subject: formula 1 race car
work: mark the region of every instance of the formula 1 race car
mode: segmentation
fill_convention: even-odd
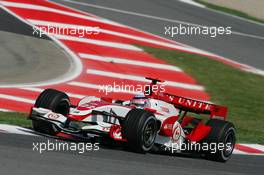
[[[137,95],[129,101],[114,100],[109,98],[100,98],[89,96],[80,100],[77,106],[71,105],[69,98],[65,93],[52,89],[47,89],[42,92],[37,99],[35,104],[30,113],[29,117],[32,121],[34,130],[38,132],[50,135],[56,135],[61,134],[79,136],[83,138],[99,137],[102,139],[108,139],[118,142],[124,142],[131,151],[142,153],[155,150],[161,151],[186,152],[196,152],[211,160],[223,162],[227,161],[231,157],[235,144],[236,138],[234,125],[226,120],[227,111],[226,107],[188,98],[178,96],[166,93],[159,90],[154,92],[151,88],[155,85],[158,86],[157,82],[162,82],[161,80],[148,78],[153,82],[145,89],[145,93]]]

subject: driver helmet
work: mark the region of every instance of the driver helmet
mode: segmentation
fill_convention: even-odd
[[[138,108],[142,108],[142,109],[146,107],[150,106],[150,103],[148,98],[143,94],[138,94],[134,96],[134,97],[131,101],[131,105],[136,106]]]

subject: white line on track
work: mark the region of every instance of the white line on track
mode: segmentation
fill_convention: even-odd
[[[224,11],[217,10],[210,8],[204,8],[208,10],[208,11],[212,11],[212,12],[227,16],[238,19],[244,21],[254,24],[262,26],[264,26],[264,24],[259,22],[255,21],[249,19],[234,15],[230,13],[222,12]]]
[[[234,149],[233,152],[233,154],[248,154],[246,152],[238,150],[239,149]]]
[[[33,104],[35,103],[35,100],[33,100],[25,98],[15,96],[3,94],[0,94],[0,98],[14,101],[26,103]]]
[[[103,89],[103,88],[106,88],[105,86],[93,84],[82,82],[73,81],[73,82],[66,83],[68,84],[68,85],[81,87],[84,88],[97,89],[99,93],[100,88],[102,92],[104,92]],[[72,93],[70,93],[66,91],[63,91],[70,97],[76,98],[81,99],[82,99],[87,96],[89,95],[83,95]],[[42,92],[45,90],[40,88],[36,88],[32,87],[34,88],[20,88],[20,89],[36,92]],[[138,92],[124,91],[118,91],[118,89],[113,88],[113,91],[117,91],[121,93],[137,94],[136,93]],[[107,89],[104,89],[105,90]]]
[[[112,72],[103,71],[99,70],[91,69],[87,69],[87,74],[90,74],[104,76],[113,78],[124,79],[135,81],[148,82],[150,81],[148,80],[143,77],[133,75],[123,74]],[[195,90],[198,90],[201,91],[205,89],[201,86],[197,85],[193,85],[184,83],[169,81],[165,81],[164,84],[170,86],[172,86],[180,88]]]
[[[3,112],[13,112],[11,110],[0,108],[0,111]]]
[[[158,35],[156,35],[152,33],[138,29],[139,28],[136,28],[122,24],[115,21],[115,23],[116,23],[123,27],[135,30],[136,31],[144,33],[149,35],[150,36],[158,38],[168,42],[169,43],[173,43],[177,45],[186,46],[186,47],[188,46],[182,43],[179,43],[175,41],[167,39],[167,38],[162,37]],[[79,10],[80,9],[76,9],[66,5],[64,5],[60,3],[55,2],[48,0],[50,2],[57,5],[62,6],[66,8],[69,8],[73,10],[81,11],[83,13],[87,13],[87,12]],[[93,16],[97,18],[102,18],[100,17],[93,14]],[[113,22],[112,20],[106,19],[104,20],[108,20]]]
[[[202,8],[205,8],[206,6],[199,3],[197,3],[192,0],[178,0],[180,1],[188,4]]]
[[[104,33],[116,36],[130,39],[148,43],[166,47],[183,50],[193,52],[202,53],[202,51],[198,49],[192,48],[187,47],[169,43],[170,42],[164,42],[160,41],[137,36],[123,33],[114,31],[108,30],[101,28],[99,29],[101,33]],[[74,25],[75,24],[60,23],[48,21],[39,20],[31,19],[27,19],[27,20],[35,25],[48,26],[52,27],[67,28],[75,28],[73,29],[92,27],[92,26]],[[208,54],[206,51],[205,54]]]
[[[255,149],[259,150],[264,152],[264,146],[259,144],[240,144],[240,145],[249,147]]]
[[[54,8],[47,7],[38,5],[24,3],[10,2],[4,1],[0,1],[0,3],[4,5],[4,6],[11,7],[21,8],[35,10],[51,12],[60,14],[70,16],[79,18],[84,19],[90,20],[92,21],[99,22],[112,25],[121,26],[123,26],[122,25],[112,21],[100,18],[96,18],[81,14],[65,11]]]
[[[81,14],[85,14],[92,17],[96,18],[101,19],[101,18],[97,16],[84,11],[82,11],[78,9],[72,8],[74,7],[67,6],[63,4],[54,2],[51,0],[45,0],[48,2],[57,6],[59,6],[63,7],[67,9],[69,9],[76,12]],[[107,20],[106,18],[105,20]]]
[[[161,17],[159,17],[151,15],[134,12],[117,9],[103,6],[87,3],[74,1],[70,0],[61,0],[63,1],[75,4],[84,5],[82,6],[87,6],[95,8],[107,10],[116,12],[126,14],[143,17],[146,18],[154,19],[163,21],[176,23],[188,25],[200,27],[207,27],[209,26],[201,25],[197,24],[183,21],[179,20],[170,19]],[[233,31],[232,30],[232,34],[241,35],[241,36],[250,37],[252,38],[264,40],[264,37],[255,35],[249,34]]]
[[[25,128],[17,126],[5,124],[0,124],[0,129],[4,131],[5,132],[15,134],[27,135],[34,136],[39,136],[35,134],[34,133],[36,132],[30,129]]]
[[[42,92],[46,89],[31,87],[27,88],[20,88],[20,89],[36,92]],[[81,99],[85,97],[85,95],[82,95],[73,93],[65,92],[69,97],[71,97]]]
[[[117,88],[112,87],[111,89],[103,85],[99,85],[93,84],[82,82],[72,81],[74,82],[69,82],[68,85],[76,86],[80,87],[85,88],[95,89],[99,91],[97,92],[105,92],[106,90],[110,91],[111,90],[111,92],[125,93],[132,94],[136,94],[139,92],[130,91],[122,90],[121,88],[121,90]]]
[[[132,45],[119,43],[115,42],[106,41],[90,39],[76,37],[64,35],[52,34],[49,35],[53,36],[58,39],[64,40],[68,40],[73,41],[86,43],[91,44],[97,45],[101,46],[110,47],[121,49],[125,49],[135,51],[144,51],[140,48],[136,47]]]
[[[171,70],[172,71],[182,72],[183,71],[179,68],[175,66],[163,64],[155,63],[140,61],[136,61],[128,59],[123,58],[119,58],[103,56],[95,55],[91,54],[79,53],[78,55],[82,58],[92,60],[107,62],[115,63],[126,64],[138,66],[154,68],[159,69]]]
[[[63,0],[61,1],[69,2],[69,3],[81,5],[91,7],[100,9],[107,10],[120,13],[131,15],[143,17],[147,18],[160,20],[164,21],[169,22],[179,23],[189,25],[193,23],[190,23],[178,20],[171,19],[159,17],[146,14],[139,13],[135,12],[129,11],[118,9],[108,7],[104,6],[97,5],[83,2],[80,2],[68,0]]]

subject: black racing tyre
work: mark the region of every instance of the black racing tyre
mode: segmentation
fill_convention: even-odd
[[[68,95],[63,92],[53,89],[46,89],[39,95],[35,103],[34,107],[43,108],[49,109],[56,113],[59,113],[63,115],[67,115],[69,113],[70,107],[70,101]]]
[[[210,145],[211,144],[215,144],[217,148],[220,148],[220,147],[218,147],[220,144],[225,146],[221,146],[221,147],[221,149],[217,149],[216,152],[211,150],[206,151],[205,154],[205,158],[209,159],[210,160],[221,162],[225,162],[230,159],[231,156],[235,145],[236,139],[236,131],[234,125],[230,122],[216,119],[212,119],[208,121],[206,125],[211,126],[212,128],[209,134],[204,140],[204,142]]]
[[[35,103],[34,107],[41,108],[49,109],[56,113],[62,114],[63,115],[67,115],[69,114],[70,106],[70,100],[67,94],[64,93],[53,89],[46,89],[39,95]],[[51,135],[55,135],[56,133],[60,132],[59,128],[58,128],[53,124],[49,122],[41,120],[32,120],[32,124],[34,129],[35,130],[42,133]]]
[[[122,132],[124,136],[128,141],[128,146],[130,150],[140,153],[145,153],[150,150],[153,146],[156,138],[157,132],[157,127],[158,127],[156,118],[152,112],[146,111],[142,109],[131,109],[126,116],[125,120],[123,124]]]

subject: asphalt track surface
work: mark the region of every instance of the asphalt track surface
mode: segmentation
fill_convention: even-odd
[[[71,62],[67,55],[52,41],[44,35],[41,37],[32,34],[34,30],[28,25],[20,21],[2,9],[0,9],[0,54],[1,52],[0,61],[0,85],[15,84],[23,83],[24,84],[35,82],[42,82],[56,78],[60,77],[68,72],[71,66]]]
[[[242,20],[209,10],[190,5],[176,0],[135,0],[131,1],[127,0],[126,1],[122,0],[102,1],[92,0],[88,1],[84,0],[76,0],[69,2],[69,0],[52,0],[96,15],[102,17],[146,31],[164,37],[201,49],[214,53],[239,62],[244,63],[262,70],[264,70],[263,47],[264,49],[264,25],[257,24]],[[220,35],[215,38],[203,35],[178,35],[172,38],[165,34],[164,26],[179,26],[180,23],[168,21],[167,19],[183,21],[184,22],[206,26],[221,26],[225,27],[230,26],[232,27],[232,32],[238,32],[238,34],[226,35]],[[124,11],[122,12],[111,9],[107,9],[99,7],[90,6],[91,4],[120,10]],[[141,15],[146,14],[153,17],[146,17]],[[164,18],[163,20],[159,19],[155,19],[155,17]],[[137,14],[126,14],[130,12],[134,12]],[[247,35],[255,35],[253,36],[244,36]]]
[[[153,154],[149,153],[145,155],[132,153],[119,148],[108,148],[100,146],[99,151],[87,151],[83,154],[79,154],[75,151],[67,152],[45,152],[41,154],[35,150],[33,152],[33,143],[39,143],[43,142],[47,143],[47,138],[42,137],[24,136],[13,134],[0,134],[0,164],[1,174],[6,174],[13,175],[17,174],[24,175],[38,174],[36,175],[59,174],[69,175],[76,174],[113,174],[117,175],[125,174],[129,175],[140,174],[184,174],[195,174],[200,175],[213,174],[217,175],[224,174],[233,175],[238,174],[253,175],[262,174],[264,170],[263,164],[264,160],[263,156],[256,157],[254,156],[243,156],[233,155],[231,160],[226,163],[218,163],[202,159],[176,155],[172,156],[167,155]]]

